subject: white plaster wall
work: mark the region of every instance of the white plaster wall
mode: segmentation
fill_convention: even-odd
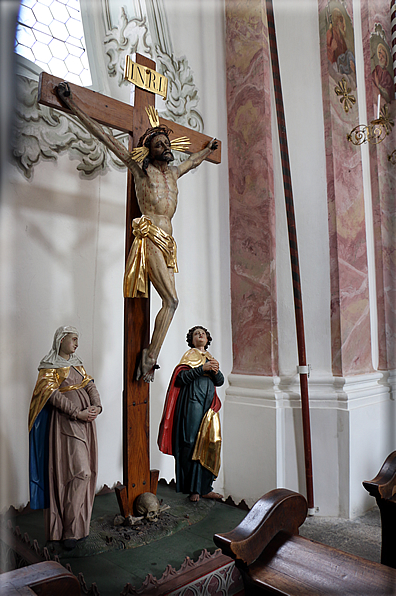
[[[274,0],[274,11],[291,171],[299,253],[307,359],[314,371],[331,372],[330,301],[329,241],[324,136],[319,41],[318,7],[316,2],[293,2],[282,0]],[[280,375],[295,374],[298,362],[286,216],[276,118],[276,112],[273,108],[274,170],[277,232],[276,243],[276,267],[278,302],[279,359]]]
[[[2,197],[1,229],[2,249],[1,326],[2,396],[1,407],[2,447],[8,455],[7,495],[1,506],[26,504],[28,500],[28,450],[27,417],[30,399],[36,381],[38,361],[50,350],[54,329],[63,324],[74,324],[81,332],[79,352],[88,372],[93,376],[101,394],[104,411],[97,421],[99,444],[99,471],[98,486],[114,484],[120,477],[121,467],[122,320],[123,314],[122,287],[124,241],[125,195],[125,175],[112,171],[93,180],[82,180],[76,170],[76,163],[64,155],[56,162],[42,163],[36,168],[32,182],[25,180],[13,165],[9,167],[9,183]]]
[[[349,478],[351,499],[349,506],[348,517],[354,517],[375,505],[375,501],[362,486],[363,480],[370,480],[376,476],[387,456],[394,450],[396,445],[395,426],[395,402],[389,398],[388,387],[379,385],[376,396],[373,390],[373,396],[365,403],[351,408],[350,415],[350,474]]]
[[[227,390],[224,425],[224,455],[225,469],[224,473],[226,496],[231,495],[235,503],[245,500],[249,507],[264,494],[277,486],[277,440],[279,411],[277,405],[271,381],[263,377],[231,374],[229,378],[230,385]]]
[[[79,352],[89,373],[94,376],[103,401],[104,411],[98,420],[99,462],[98,488],[122,480],[121,427],[123,316],[122,282],[124,262],[125,208],[126,174],[111,169],[92,180],[83,180],[76,169],[77,162],[64,153],[56,162],[42,162],[35,166],[33,178],[28,182],[12,164],[7,169],[7,179],[2,189],[0,221],[1,253],[0,259],[1,277],[0,315],[1,333],[0,361],[1,371],[0,434],[2,457],[0,511],[9,505],[20,506],[28,502],[28,447],[27,418],[29,403],[36,379],[38,362],[50,348],[55,329],[62,324],[75,324],[81,332]],[[179,6],[177,15],[168,15],[176,55],[187,55],[202,100],[198,108],[204,119],[206,132],[223,141],[222,165],[206,164],[180,181],[180,203],[174,222],[174,232],[178,244],[180,272],[176,281],[180,304],[159,358],[161,367],[151,388],[151,463],[168,481],[175,475],[173,458],[160,454],[156,446],[156,437],[168,382],[172,371],[186,349],[185,336],[189,327],[199,323],[209,328],[213,336],[212,353],[218,358],[226,379],[231,369],[231,353],[227,166],[224,47],[222,3],[207,4],[196,0],[188,3],[188,14]],[[159,300],[153,291],[152,304],[152,320],[159,308]],[[215,488],[222,490],[222,470]],[[220,399],[224,399],[224,387],[219,390]]]

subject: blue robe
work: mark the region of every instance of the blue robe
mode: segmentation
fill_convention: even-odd
[[[50,504],[49,493],[49,480],[48,475],[49,453],[49,438],[50,416],[52,406],[47,402],[36,418],[29,434],[29,471],[30,493],[30,505],[31,509],[44,509],[48,508]]]

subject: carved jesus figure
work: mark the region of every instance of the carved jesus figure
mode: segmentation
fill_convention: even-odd
[[[64,82],[57,86],[58,97],[81,121],[89,131],[105,144],[127,167],[133,174],[137,201],[143,217],[133,220],[133,230],[135,238],[127,261],[124,282],[124,297],[147,296],[147,275],[162,299],[162,306],[156,317],[153,334],[149,346],[142,351],[142,356],[137,371],[137,379],[142,378],[147,382],[152,382],[159,353],[178,304],[174,275],[177,271],[176,244],[172,236],[172,219],[176,210],[178,198],[177,179],[199,165],[219,145],[215,139],[211,140],[203,150],[189,156],[187,160],[176,167],[168,165],[174,159],[171,149],[169,135],[170,131],[165,125],[148,129],[139,141],[138,146],[146,147],[149,152],[141,167],[134,159],[125,146],[114,137],[106,133],[102,126],[85,114],[74,101],[68,83]]]

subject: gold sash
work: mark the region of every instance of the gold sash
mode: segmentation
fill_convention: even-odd
[[[152,222],[148,217],[143,215],[141,218],[134,219],[132,223],[135,238],[129,253],[126,265],[124,280],[124,297],[148,297],[147,249],[146,240],[148,238],[162,251],[168,268],[173,268],[174,272],[178,273],[177,260],[177,249],[175,240]]]
[[[200,463],[217,477],[219,472],[221,461],[220,456],[222,439],[221,436],[220,419],[219,414],[210,408],[206,413],[201,422],[196,441],[192,458],[194,460],[198,460]]]

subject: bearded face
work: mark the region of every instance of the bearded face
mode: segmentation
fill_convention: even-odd
[[[165,134],[158,134],[151,139],[150,146],[150,156],[151,160],[156,161],[164,161],[168,163],[174,160],[174,157],[171,150],[170,142],[168,138]]]

